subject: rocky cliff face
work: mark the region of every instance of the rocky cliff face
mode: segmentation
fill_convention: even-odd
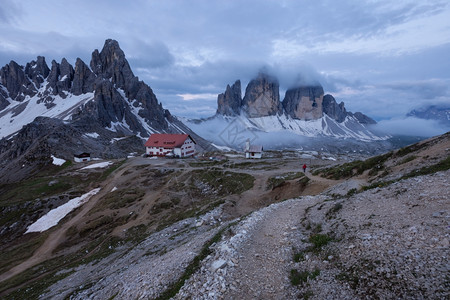
[[[27,95],[31,97],[37,93],[36,88],[33,84],[31,80],[25,72],[24,68],[12,60],[10,63],[0,69],[0,74],[1,84],[5,93],[5,98],[9,98],[16,101],[23,101]],[[30,71],[30,69],[27,70]]]
[[[324,91],[322,85],[305,85],[287,90],[285,96],[284,100],[280,103],[279,90],[279,85],[277,79],[267,74],[260,73],[257,78],[252,80],[247,86],[244,98],[241,101],[241,85],[239,80],[234,83],[231,87],[228,84],[225,92],[218,95],[218,105],[217,114],[227,116],[237,116],[242,112],[250,118],[280,115],[284,114],[293,119],[298,120],[317,120],[326,115],[341,124],[348,116],[354,117],[359,124],[377,124],[374,120],[367,116],[359,112],[354,113],[348,112],[344,106],[344,101],[338,104],[333,96],[328,94],[324,96]]]
[[[217,113],[226,116],[235,116],[240,114],[242,104],[241,87],[241,83],[239,79],[230,87],[228,84],[225,92],[218,95],[218,101],[217,99],[218,104]]]
[[[257,78],[252,80],[248,85],[242,103],[242,110],[250,117],[260,117],[277,115],[282,114],[283,110],[280,100],[279,93],[279,84],[277,79],[264,73],[260,73]]]
[[[324,96],[323,103],[323,112],[341,124],[345,120],[347,116],[350,116],[356,118],[360,124],[364,124],[368,125],[372,124],[376,124],[376,121],[372,119],[366,115],[360,112],[350,113],[352,112],[347,112],[343,102],[337,104],[335,98],[331,95],[328,94]]]
[[[303,86],[287,90],[285,97],[282,103],[284,109],[287,114],[291,117],[295,119],[306,120],[313,120],[321,118],[323,114],[323,109],[322,105],[324,92],[322,86]]]
[[[52,62],[52,66],[49,74],[47,78],[48,82],[47,89],[48,92],[54,95],[58,95],[63,98],[67,97],[67,93],[71,90],[72,84],[74,77],[74,71],[73,67],[69,64],[64,57],[59,65],[54,59]]]
[[[344,101],[339,104],[338,104],[333,96],[329,94],[328,94],[323,97],[323,112],[335,120],[340,123],[344,121],[347,115],[347,112],[344,106]]]

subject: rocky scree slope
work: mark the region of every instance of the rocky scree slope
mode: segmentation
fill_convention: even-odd
[[[317,299],[380,299],[403,298],[426,299],[445,299],[449,297],[448,272],[449,242],[450,236],[448,219],[450,215],[448,193],[450,186],[449,178],[450,138],[448,134],[387,154],[389,158],[380,164],[389,165],[390,180],[381,182],[379,175],[366,169],[364,174],[358,175],[357,169],[350,178],[314,197],[306,196],[271,205],[254,213],[230,229],[230,233],[214,246],[214,254],[203,261],[199,271],[184,285],[176,299],[192,298],[199,299],[252,299],[259,298],[296,299],[300,298]]]

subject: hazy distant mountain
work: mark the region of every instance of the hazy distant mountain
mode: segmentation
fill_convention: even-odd
[[[432,105],[434,106],[430,106],[420,109],[413,110],[407,114],[407,116],[430,120],[435,120],[447,127],[445,128],[450,128],[450,108],[449,106],[445,107],[440,106],[442,107]]]

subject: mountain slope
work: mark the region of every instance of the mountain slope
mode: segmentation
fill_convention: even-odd
[[[33,121],[36,116],[43,116],[52,117],[68,121],[93,122],[104,128],[123,134],[138,134],[145,138],[152,132],[168,131],[170,126],[170,113],[163,109],[150,87],[135,77],[117,41],[107,40],[101,52],[96,50],[92,53],[91,70],[83,61],[77,59],[74,69],[64,58],[60,64],[53,61],[51,71],[48,67],[43,57],[38,57],[37,61],[33,61],[24,68],[12,62],[1,69],[0,76],[1,87],[4,97],[3,103],[9,102],[0,113],[1,128],[0,135],[4,137],[16,132],[24,125]]]

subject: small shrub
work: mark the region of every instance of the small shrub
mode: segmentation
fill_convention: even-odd
[[[298,253],[294,253],[294,257],[293,258],[294,262],[298,262],[303,261],[305,257],[304,256],[304,252],[296,252]]]
[[[176,197],[174,199],[173,197],[170,201],[175,205],[177,205],[181,202],[180,198]]]
[[[332,206],[326,214],[326,216],[329,220],[330,219],[335,216],[335,215],[338,211],[342,209],[343,206],[342,203],[336,203],[336,204]]]
[[[357,190],[356,188],[353,188],[349,190],[346,195],[349,197],[355,194],[356,194]]]
[[[307,300],[311,298],[309,297],[311,297],[315,294],[310,290],[307,291],[302,295],[303,299]]]
[[[309,238],[309,242],[313,244],[312,249],[310,249],[314,252],[315,251],[319,251],[321,250],[323,246],[327,245],[331,240],[332,242],[332,238],[326,234],[311,234]]]
[[[313,279],[320,275],[320,270],[318,269],[316,269],[313,271],[312,272],[306,271],[299,272],[299,271],[295,269],[291,269],[290,274],[290,280],[293,285],[296,286],[302,283],[306,283],[308,279],[308,278]]]

